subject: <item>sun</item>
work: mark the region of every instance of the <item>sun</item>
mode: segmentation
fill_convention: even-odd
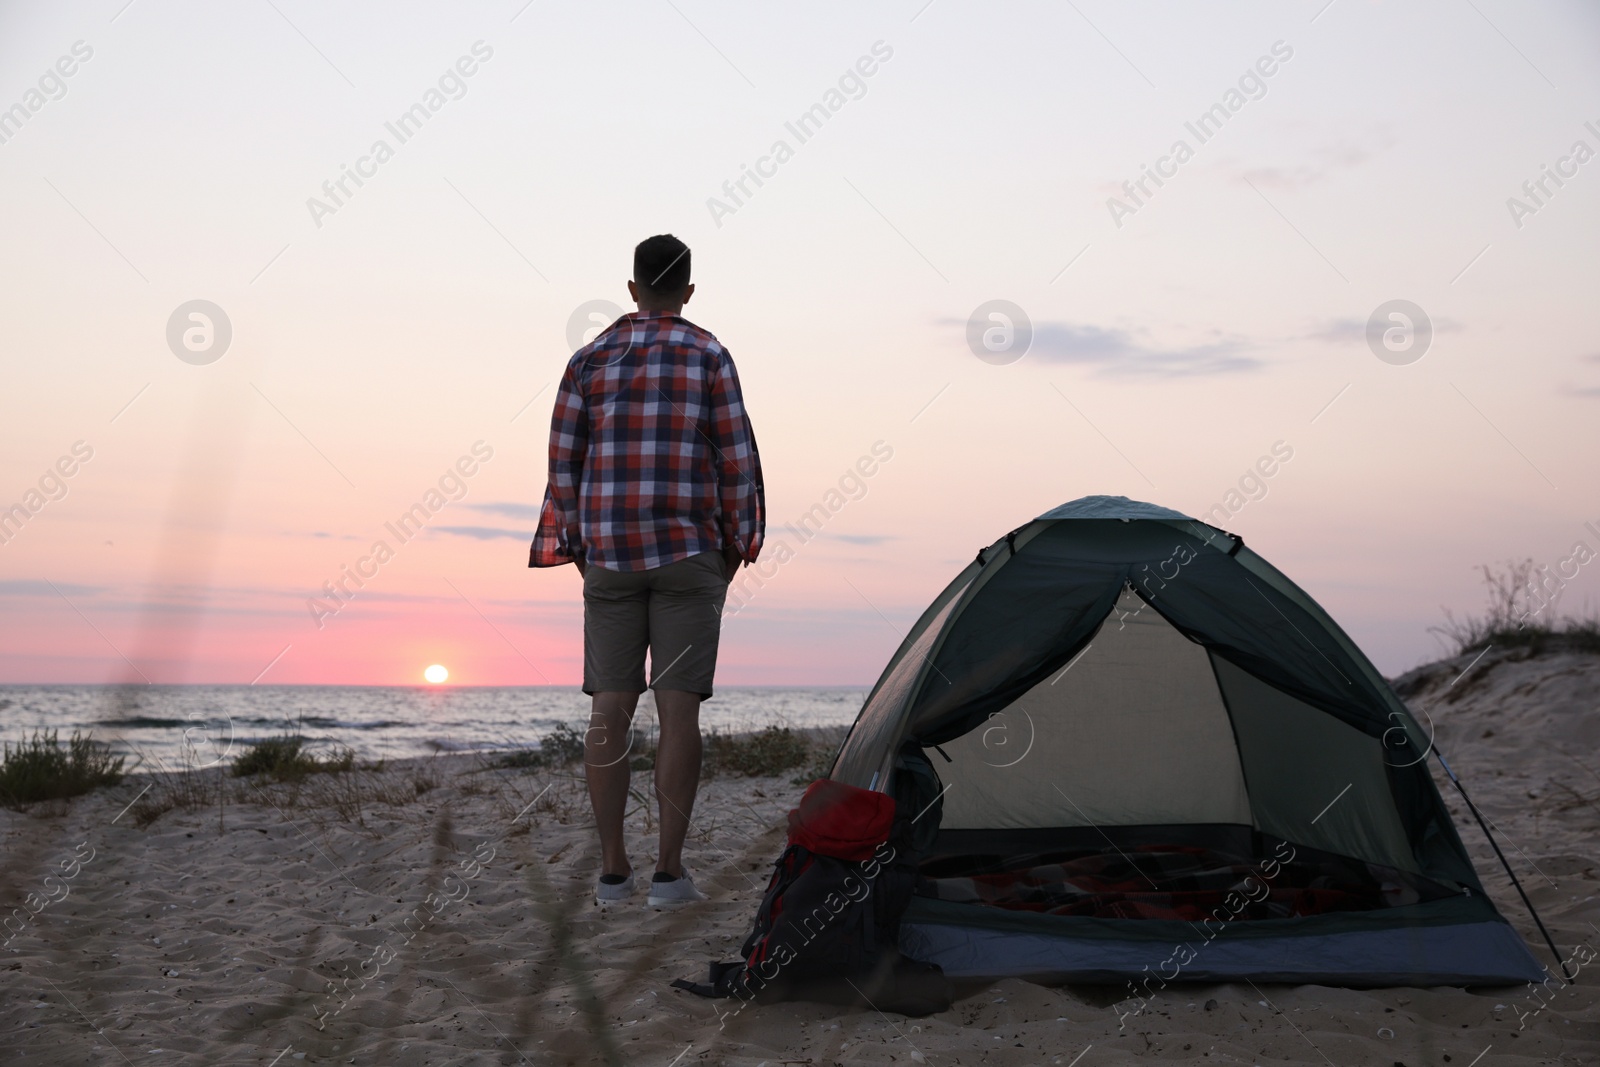
[[[449,677],[449,672],[447,668],[439,664],[434,664],[427,667],[424,672],[424,678],[430,683],[438,684],[446,681]]]

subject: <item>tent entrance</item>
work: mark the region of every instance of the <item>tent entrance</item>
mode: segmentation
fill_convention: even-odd
[[[1127,587],[1092,639],[1065,667],[940,749],[949,762],[932,757],[946,786],[941,834],[923,865],[919,895],[947,902],[1070,916],[1202,920],[1220,911],[1233,919],[1268,919],[1393,908],[1459,895],[1461,889],[1426,878],[1395,811],[1381,741],[1244,671],[1181,632]]]

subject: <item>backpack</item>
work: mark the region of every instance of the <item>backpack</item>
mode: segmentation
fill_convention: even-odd
[[[675,981],[672,985],[703,995],[766,1001],[804,999],[843,1004],[865,1002],[910,1016],[946,1009],[951,993],[939,967],[900,957],[897,947],[899,923],[917,880],[917,856],[937,832],[940,798],[937,776],[917,745],[909,743],[897,756],[889,794],[860,789],[828,778],[812,782],[789,818],[788,845],[776,862],[739,961],[712,964],[709,984]]]

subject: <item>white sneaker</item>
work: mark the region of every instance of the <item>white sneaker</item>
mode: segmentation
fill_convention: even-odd
[[[703,901],[710,899],[695,887],[689,870],[686,866],[681,877],[668,881],[660,881],[652,880],[647,901],[653,907]]]
[[[597,880],[595,894],[596,904],[616,903],[631,897],[634,893],[636,882],[631,872],[622,883],[614,884],[608,884]]]

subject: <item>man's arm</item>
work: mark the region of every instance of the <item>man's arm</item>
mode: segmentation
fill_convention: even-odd
[[[551,566],[575,561],[581,574],[587,569],[579,524],[579,496],[588,441],[587,414],[573,367],[569,365],[559,385],[552,415],[548,455],[548,486],[530,561],[534,566]]]
[[[759,553],[764,535],[765,504],[762,474],[756,441],[743,401],[737,373],[730,356],[724,350],[718,373],[712,385],[710,427],[713,444],[716,450],[724,557],[727,577],[732,580],[740,561],[753,564]]]

